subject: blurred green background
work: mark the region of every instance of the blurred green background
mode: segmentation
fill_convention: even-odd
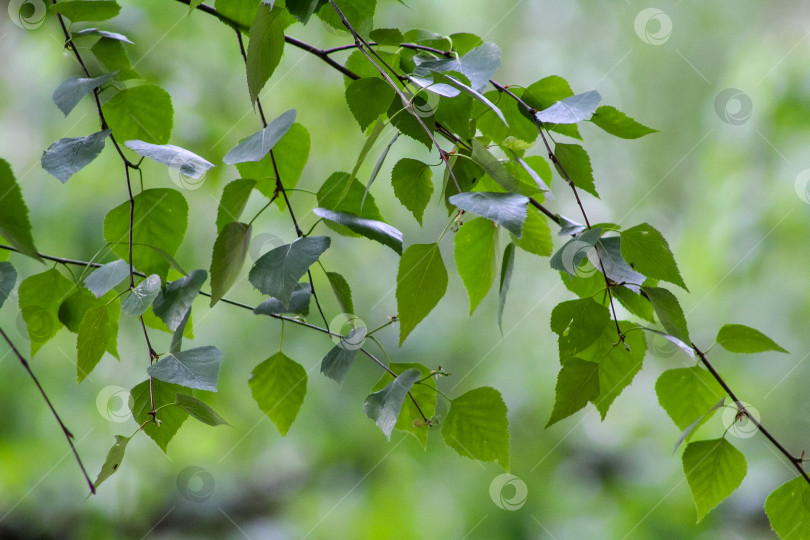
[[[218,393],[201,396],[234,425],[214,429],[188,419],[165,454],[142,434],[131,443],[121,469],[91,499],[59,429],[19,363],[8,353],[0,361],[0,537],[82,538],[773,538],[762,508],[766,495],[795,474],[761,436],[728,435],[749,461],[742,487],[698,525],[678,453],[671,452],[679,433],[657,402],[653,384],[662,370],[691,364],[664,344],[652,340],[644,368],[602,422],[592,406],[545,431],[559,365],[547,318],[556,302],[571,298],[545,259],[519,252],[501,335],[496,324],[497,297],[492,292],[470,318],[467,295],[454,269],[450,235],[441,244],[451,278],[447,296],[400,349],[395,329],[379,333],[393,361],[418,361],[453,373],[439,384],[451,396],[485,384],[499,389],[509,407],[512,471],[527,488],[526,504],[514,512],[500,508],[490,495],[490,484],[503,470],[460,457],[431,432],[427,452],[410,436],[395,431],[390,443],[362,412],[362,400],[381,373],[372,363],[359,359],[341,388],[318,373],[318,365],[333,343],[319,334],[286,325],[282,350],[311,371],[306,402],[285,439],[252,401],[247,383],[252,368],[279,349],[280,324],[222,304],[211,311],[202,297],[194,304],[195,345],[217,345],[225,353]],[[708,348],[719,326],[734,321],[759,328],[794,354],[738,356],[715,350],[714,362],[743,400],[752,404],[767,427],[796,454],[808,440],[808,283],[810,220],[806,183],[810,118],[810,17],[802,1],[705,3],[660,1],[650,13],[648,3],[547,0],[385,1],[377,5],[376,26],[474,33],[502,47],[499,82],[524,86],[553,73],[567,79],[576,93],[597,88],[605,101],[661,132],[633,142],[613,138],[589,123],[581,128],[602,199],[584,196],[592,221],[613,221],[627,227],[646,221],[664,232],[692,294],[679,294],[696,344]],[[91,101],[85,98],[66,120],[49,99],[55,86],[78,71],[55,19],[26,31],[8,21],[4,2],[0,22],[0,155],[11,163],[30,209],[37,245],[43,253],[87,260],[103,247],[102,221],[107,211],[127,199],[122,171],[112,147],[63,186],[39,167],[40,155],[55,139],[94,132],[99,124]],[[172,94],[175,123],[171,141],[217,163],[238,140],[261,127],[250,103],[234,32],[211,17],[169,0],[123,1],[121,14],[101,27],[126,34],[136,43],[128,51],[140,74]],[[75,385],[75,335],[63,330],[36,355],[31,364],[76,438],[80,453],[95,477],[116,434],[131,434],[137,426],[131,419],[104,417],[111,386],[129,389],[143,379],[146,356],[138,327],[123,319],[119,336],[120,364],[107,355],[83,384]],[[261,97],[269,118],[293,107],[312,136],[312,152],[298,187],[315,191],[332,171],[350,171],[364,140],[344,102],[342,77],[311,55],[290,47]],[[394,289],[398,257],[388,249],[363,240],[336,236],[323,264],[349,278],[359,315],[374,328],[396,312]],[[217,200],[225,183],[239,176],[234,167],[219,165],[198,190],[183,191],[191,206],[190,227],[177,258],[187,269],[209,268]],[[403,155],[438,163],[414,142],[399,140],[371,191],[387,220],[404,232],[406,244],[435,241],[447,216],[436,193],[422,229],[393,199],[389,168]],[[315,19],[306,27],[294,24],[287,32],[323,48],[351,41]],[[261,215],[254,231],[294,239],[287,216],[275,210]],[[13,298],[0,314],[0,322],[27,354],[29,345]],[[576,218],[574,201],[556,178],[551,209]],[[163,165],[144,164],[146,186],[175,187]],[[298,191],[291,198],[307,229],[313,222],[314,196]],[[261,297],[245,280],[227,296],[256,305]],[[329,315],[340,312],[321,273],[314,273]],[[730,423],[719,413],[698,435],[717,438]],[[13,260],[23,278],[46,268],[14,255]],[[167,347],[169,336],[153,331],[158,349]],[[359,174],[366,180],[380,147]],[[256,193],[245,215],[264,204]]]

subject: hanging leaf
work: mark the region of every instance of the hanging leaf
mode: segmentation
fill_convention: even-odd
[[[72,0],[70,1],[62,1],[51,5],[49,10],[63,15],[68,18],[73,22],[90,21],[100,21],[109,19],[114,17],[120,12],[120,7],[115,1],[109,0]]]
[[[509,435],[507,415],[507,408],[499,392],[491,387],[480,387],[472,390],[451,401],[449,411],[442,427],[442,435],[445,443],[461,455],[482,461],[495,462],[508,471],[509,467]]]
[[[123,460],[126,448],[131,438],[120,435],[116,435],[114,444],[109,451],[101,470],[98,475],[93,485],[96,489],[107,479],[118,470]]]
[[[134,151],[140,155],[154,160],[180,172],[184,175],[195,179],[199,179],[203,175],[214,165],[201,157],[185,149],[172,145],[156,145],[137,140],[129,140],[124,143],[126,147]]]
[[[140,78],[140,75],[133,69],[122,41],[115,37],[102,36],[91,48],[91,51],[101,64],[109,70],[116,73],[115,78],[122,81]]]
[[[105,264],[92,272],[84,281],[84,285],[98,298],[102,297],[125,279],[129,277],[129,264],[122,259]]]
[[[332,348],[323,359],[321,365],[321,372],[326,376],[334,380],[339,384],[341,384],[349,370],[357,355],[358,349],[352,348],[348,348],[339,344]]]
[[[428,204],[433,193],[432,170],[428,165],[415,159],[404,158],[397,162],[392,171],[392,184],[395,196],[414,216],[421,226],[424,211]]]
[[[455,235],[455,256],[456,266],[469,295],[471,315],[491,287],[496,273],[496,259],[497,230],[491,221],[479,217],[464,224]]]
[[[229,223],[238,221],[257,182],[256,180],[250,179],[239,179],[226,184],[223,191],[218,208],[216,222],[218,232],[221,233],[224,227]]]
[[[450,202],[463,210],[479,215],[495,222],[504,227],[518,238],[522,237],[522,231],[527,215],[528,198],[524,196],[508,193],[476,192],[457,193],[449,198]]]
[[[519,239],[512,234],[512,239],[516,246],[528,252],[541,256],[548,256],[552,255],[553,245],[550,228],[546,219],[537,209],[533,207],[527,207],[527,215],[522,230],[522,235]]]
[[[356,215],[344,212],[337,212],[323,208],[314,208],[313,213],[317,216],[334,223],[345,226],[354,232],[372,240],[376,241],[391,248],[398,254],[402,255],[402,233],[394,227],[380,221],[366,219]]]
[[[656,383],[655,388],[659,403],[679,429],[683,430],[699,418],[704,417],[704,421],[711,417],[713,405],[725,395],[725,391],[707,370],[695,366],[687,368],[670,369],[660,375]]]
[[[0,235],[13,247],[21,253],[33,258],[38,261],[43,262],[37,253],[31,234],[31,227],[28,217],[28,211],[21,192],[8,162],[0,158],[0,192],[4,194],[0,199]]]
[[[292,294],[300,279],[330,245],[330,238],[323,236],[302,237],[290,244],[281,246],[270,251],[257,260],[249,274],[250,282],[263,293],[275,297],[284,305],[289,305]]]
[[[595,246],[598,257],[591,257],[591,263],[600,271],[604,270],[604,274],[612,283],[621,284],[634,292],[640,292],[640,286],[645,280],[645,276],[636,271],[627,263],[622,255],[621,245],[623,242],[623,237],[601,237]]]
[[[413,244],[402,255],[398,271],[396,295],[398,308],[398,316],[401,324],[400,329],[400,346],[416,326],[420,322],[430,313],[444,295],[447,289],[448,277],[437,243],[431,244]]]
[[[73,284],[56,269],[52,268],[48,271],[30,276],[21,282],[19,289],[19,305],[22,316],[26,324],[28,333],[31,343],[31,352],[32,356],[40,349],[42,345],[51,339],[62,326],[61,322],[58,317],[58,310],[60,305],[68,296],[74,288]]]
[[[499,328],[502,333],[502,318],[507,294],[510,284],[514,265],[515,243],[510,243],[506,248],[503,255],[499,289],[499,302],[497,315]]]
[[[119,91],[102,106],[102,110],[113,135],[118,141],[139,140],[155,144],[166,144],[169,139],[173,122],[173,109],[170,96],[161,88],[151,85],[143,85]]]
[[[621,255],[635,270],[651,278],[663,280],[677,285],[688,291],[686,286],[681,276],[675,260],[666,241],[661,233],[647,223],[644,223],[621,232]]]
[[[212,408],[204,402],[188,394],[182,393],[176,394],[176,404],[194,418],[210,426],[229,425],[227,421],[223,418]]]
[[[334,272],[325,272],[338,302],[343,313],[353,314],[354,310],[351,291],[349,284],[341,274]]]
[[[154,313],[165,323],[169,330],[176,331],[191,307],[192,302],[199,292],[207,277],[206,270],[197,269],[189,275],[171,282],[159,293],[152,306]]]
[[[102,305],[88,309],[78,329],[77,348],[77,382],[84,380],[96,366],[101,359],[106,349],[111,333],[111,326],[106,306]]]
[[[556,394],[554,407],[546,428],[584,408],[590,401],[596,401],[600,392],[599,369],[598,363],[584,360],[575,357],[565,360],[559,373],[555,390]]]
[[[414,384],[409,391],[413,399],[406,397],[394,425],[396,429],[409,433],[419,440],[423,447],[427,448],[427,438],[429,426],[425,423],[425,417],[432,418],[435,412],[437,400],[437,394],[430,384]],[[416,363],[392,363],[387,367],[398,376],[403,374],[407,371],[416,370],[420,375],[418,380],[428,379],[432,373],[426,366]],[[371,391],[378,392],[387,387],[391,382],[391,375],[386,372],[374,386]],[[418,407],[414,402],[418,403]]]
[[[657,287],[645,287],[641,288],[649,299],[663,327],[671,334],[680,340],[686,343],[691,343],[687,326],[686,320],[681,307],[676,297],[669,291],[665,289]]]
[[[621,138],[628,139],[636,139],[648,134],[657,132],[658,130],[650,128],[639,123],[624,113],[611,106],[603,105],[596,109],[590,121],[608,133]]]
[[[346,88],[345,97],[350,110],[363,131],[378,118],[387,111],[389,106],[396,95],[394,89],[383,80],[378,77],[369,77],[352,81]]]
[[[731,494],[741,483],[746,474],[746,461],[744,455],[724,438],[689,443],[683,454],[683,466],[690,489],[697,508],[698,516],[697,522],[702,521],[706,514]]]
[[[773,530],[782,538],[807,538],[810,533],[810,487],[804,478],[800,476],[787,482],[772,492],[767,498],[765,504],[765,510]]]
[[[266,128],[250,136],[242,141],[228,152],[222,160],[227,164],[235,164],[245,162],[257,162],[263,159],[267,155],[292,126],[296,117],[296,113],[295,109],[290,109],[268,124]]]
[[[84,137],[66,138],[61,139],[51,144],[41,157],[41,167],[64,183],[74,174],[94,160],[101,152],[105,145],[106,139],[110,134],[110,130],[106,129]]]
[[[188,389],[182,386],[161,381],[157,379],[145,380],[133,388],[130,393],[132,397],[130,404],[133,417],[138,425],[144,424],[143,430],[163,451],[167,453],[167,446],[183,423],[189,416],[185,410],[175,405],[177,393],[187,393]],[[149,414],[152,409],[152,398],[154,398],[154,405],[156,412],[155,418],[160,424],[152,422],[153,417]]]
[[[573,356],[587,348],[600,337],[610,321],[610,313],[606,307],[594,301],[591,297],[567,301],[559,304],[552,310],[550,324],[551,330],[559,336],[559,348],[561,361]]]
[[[254,368],[249,380],[249,384],[254,400],[258,403],[259,407],[274,423],[283,437],[287,434],[298,413],[306,395],[307,383],[307,373],[303,367],[282,353],[278,352]]]
[[[575,186],[589,193],[598,198],[599,195],[595,187],[592,168],[590,159],[587,153],[581,146],[574,144],[570,144],[556,143],[554,152],[557,159]]]
[[[413,386],[421,377],[420,369],[407,369],[399,375],[383,389],[369,395],[364,402],[364,413],[377,424],[389,440],[400,413],[404,401],[408,393]]]
[[[589,229],[571,239],[554,254],[549,261],[551,268],[566,273],[572,277],[576,277],[582,263],[595,249],[596,244],[600,239],[602,232],[601,228],[597,228]]]
[[[230,289],[236,281],[242,269],[248,250],[251,238],[252,229],[251,225],[239,222],[231,222],[224,226],[220,232],[214,244],[210,271],[212,292],[210,306],[215,305]]]
[[[471,156],[474,162],[478,164],[498,185],[508,192],[513,193],[520,193],[523,195],[519,182],[511,175],[501,162],[493,155],[489,151],[479,140],[473,138],[472,145],[472,152]]]
[[[113,72],[94,78],[72,77],[66,80],[58,86],[52,95],[53,101],[66,117],[84,96],[100,86],[116,74]]]
[[[147,369],[147,373],[152,377],[163,381],[181,385],[190,388],[217,392],[217,382],[223,354],[214,346],[203,346],[185,351],[168,354]]]
[[[132,237],[133,246],[132,253],[134,266],[148,275],[156,274],[165,280],[170,264],[166,256],[173,257],[182,242],[188,224],[188,205],[184,197],[176,190],[165,188],[145,189],[134,197],[135,204]],[[129,259],[129,246],[130,202],[124,202],[109,212],[104,219],[104,236],[114,253],[123,259]]]
[[[141,281],[129,294],[121,303],[122,312],[126,315],[138,317],[151,307],[155,299],[158,295],[161,289],[161,280],[159,276],[153,274]]]
[[[769,351],[774,351],[788,353],[788,351],[783,348],[771,339],[756,329],[740,324],[726,324],[720,330],[716,338],[716,342],[728,351],[736,353],[753,353]]]
[[[318,7],[323,3],[323,0],[287,0],[286,4],[287,6],[287,10],[300,22],[305,25],[306,25],[309,19],[316,9]]]
[[[538,121],[558,124],[574,124],[589,119],[596,110],[601,98],[600,94],[597,91],[593,90],[587,92],[566,98],[535,114]]]
[[[283,304],[277,299],[272,297],[260,303],[253,311],[256,314],[262,314],[271,315],[288,313],[308,315],[309,311],[310,300],[312,295],[312,287],[310,283],[299,283],[294,290],[288,305]]]
[[[247,51],[246,66],[248,86],[251,102],[255,103],[261,90],[277,67],[282,57],[285,42],[284,39],[283,10],[280,6],[275,8],[262,3],[258,7],[250,29],[250,38]]]

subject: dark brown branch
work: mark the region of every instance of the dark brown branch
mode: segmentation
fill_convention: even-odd
[[[1,327],[0,333],[31,378],[56,419],[66,438],[80,468],[88,484],[91,494],[95,494],[95,487],[87,472],[75,446],[73,442],[73,435],[65,425],[38,379],[33,372],[28,362],[25,358],[19,351]]]

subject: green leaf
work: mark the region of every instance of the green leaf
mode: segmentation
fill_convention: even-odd
[[[788,352],[770,338],[754,328],[739,324],[727,324],[722,327],[718,333],[715,341],[721,346],[730,352],[739,353],[753,353],[769,351]]]
[[[335,2],[341,10],[352,26],[360,35],[367,36],[373,27],[373,20],[376,4],[376,0],[335,0]],[[321,2],[322,6],[317,13],[318,17],[333,28],[340,31],[347,31],[333,7],[325,2]]]
[[[290,302],[286,305],[281,303],[278,299],[272,297],[260,303],[253,311],[256,314],[264,314],[269,315],[287,313],[291,313],[305,315],[309,314],[309,308],[312,291],[312,287],[310,283],[301,282],[297,285],[292,294]]]
[[[423,215],[433,193],[432,172],[430,166],[416,159],[404,158],[397,162],[392,171],[392,184],[395,196],[414,216],[421,226]]]
[[[431,312],[446,292],[448,280],[447,272],[440,253],[438,243],[431,244],[415,244],[410,246],[402,256],[398,269],[396,294],[398,309],[398,316],[401,324],[400,333],[400,346],[416,326],[420,322]]]
[[[127,53],[121,40],[104,36],[91,47],[91,51],[103,66],[109,70],[116,72],[115,78],[122,81],[141,78],[140,76],[133,68],[128,57]]]
[[[235,165],[243,178],[257,179],[256,189],[267,197],[272,198],[277,187],[276,182],[276,169],[278,169],[278,175],[283,181],[283,185],[288,192],[296,186],[306,164],[309,155],[311,142],[309,133],[300,123],[293,123],[289,129],[273,147],[273,155],[268,154],[258,162],[246,161]],[[276,197],[276,204],[282,210],[287,207],[283,197]],[[275,168],[273,164],[273,158],[275,158]]]
[[[556,394],[554,407],[546,428],[584,408],[590,401],[596,401],[600,393],[599,364],[574,357],[565,360],[558,376],[556,387]]]
[[[688,290],[681,276],[675,260],[666,241],[661,233],[647,223],[644,223],[621,232],[621,255],[635,270],[651,278],[667,281]]]
[[[144,381],[133,388],[130,393],[133,398],[130,403],[131,409],[135,422],[139,425],[144,424],[143,430],[166,453],[168,444],[182,424],[188,417],[188,412],[175,405],[177,394],[189,391],[182,386],[155,379]],[[154,396],[154,406],[156,410],[156,420],[160,423],[157,425],[151,421],[151,396]]]
[[[671,334],[687,344],[691,343],[687,326],[686,320],[681,307],[677,299],[671,292],[666,289],[655,287],[648,287],[646,286],[641,289],[648,297],[663,327]]]
[[[538,110],[542,110],[553,105],[553,103],[564,99],[574,95],[574,94],[566,80],[557,76],[549,76],[537,81],[526,88],[522,95],[522,99],[531,107]],[[545,124],[546,128],[574,138],[581,139],[579,132],[575,124]]]
[[[510,193],[474,192],[466,192],[451,196],[449,200],[460,209],[471,212],[498,223],[517,237],[522,237],[522,231],[527,215],[528,198],[524,196]]]
[[[379,28],[371,31],[369,34],[370,39],[377,43],[379,45],[383,45],[398,46],[405,41],[404,35],[399,29],[393,28]]]
[[[248,201],[249,197],[258,181],[251,179],[237,179],[225,185],[218,208],[216,222],[218,232],[222,232],[223,228],[229,223],[234,221],[238,221]]]
[[[446,128],[455,133],[464,140],[470,139],[474,134],[471,120],[473,108],[473,99],[468,95],[462,94],[454,98],[450,98],[440,97],[438,107],[435,111],[435,120]],[[496,121],[502,125],[499,119]]]
[[[428,149],[432,148],[433,142],[428,132],[435,132],[435,120],[433,106],[420,93],[412,98],[412,102],[406,106],[398,95],[394,97],[386,111],[391,124],[403,134],[425,145]],[[421,124],[417,118],[421,118]]]
[[[250,27],[256,13],[259,2],[256,0],[215,0],[214,6],[219,13],[236,21],[244,27]]]
[[[693,442],[686,447],[683,456],[683,468],[698,511],[698,523],[704,518],[706,514],[731,494],[741,483],[746,474],[746,461],[744,455],[724,438]]]
[[[170,137],[173,121],[173,109],[170,96],[161,88],[151,85],[143,85],[119,91],[102,106],[102,110],[113,135],[118,141],[139,140],[155,144],[166,144]]]
[[[93,485],[96,489],[107,479],[118,470],[123,460],[126,448],[131,438],[120,435],[116,435],[114,444],[110,449],[99,473]]]
[[[718,409],[724,406],[725,402],[725,396],[719,400],[706,414],[702,415],[696,420],[687,426],[682,432],[673,448],[673,454],[675,453],[682,443],[693,435],[696,429]]]
[[[810,488],[804,478],[800,476],[787,482],[772,492],[767,498],[765,504],[765,510],[773,530],[782,538],[810,538]]]
[[[385,221],[381,215],[372,196],[368,194],[363,202],[365,188],[360,182],[346,173],[336,172],[329,176],[319,190],[317,196],[318,206],[335,211],[358,215],[363,218],[379,221]],[[326,223],[332,228],[342,234],[349,236],[358,236],[347,228],[330,223]]]
[[[223,418],[206,403],[188,394],[182,393],[176,394],[176,404],[194,418],[210,426],[229,425],[227,421]]]
[[[614,297],[631,313],[650,322],[655,322],[654,311],[651,303],[639,293],[632,290],[626,286],[620,286],[611,288]],[[602,280],[600,285],[604,286],[604,281]],[[596,274],[597,278],[601,279],[600,275]]]
[[[489,81],[494,75],[501,63],[501,51],[495,43],[485,42],[457,59],[443,59],[424,62],[419,65],[422,72],[428,70],[438,72],[461,72],[470,82],[471,88],[477,93],[482,93]]]
[[[212,391],[217,391],[217,382],[223,354],[214,346],[203,346],[185,351],[168,354],[147,369],[147,373],[152,377],[163,381],[181,385],[190,388]]]
[[[506,296],[510,285],[512,273],[514,268],[515,248],[514,243],[510,243],[505,249],[502,261],[499,290],[498,321],[499,328],[502,330],[502,317],[506,299]]]
[[[115,1],[109,0],[73,0],[69,1],[61,1],[51,6],[50,10],[54,12],[59,13],[70,19],[72,23],[84,21],[100,21],[109,19],[115,17],[120,12],[120,7]]]
[[[341,274],[334,272],[325,272],[338,302],[343,313],[353,314],[354,310],[351,291],[349,284]]]
[[[236,281],[243,267],[250,243],[252,229],[251,225],[239,222],[231,222],[224,226],[220,232],[214,244],[210,271],[212,292],[210,306],[215,305],[230,289]]]
[[[519,239],[513,235],[513,241],[516,246],[528,252],[541,256],[550,256],[552,253],[553,245],[550,228],[546,219],[535,207],[528,207],[526,219],[523,225],[522,231],[522,235]]]
[[[634,270],[624,259],[621,252],[621,244],[624,242],[622,237],[602,237],[595,245],[599,257],[593,262],[598,265],[597,269],[604,272],[608,279],[614,283],[620,283],[634,291],[640,291],[640,285],[645,282],[645,276]]]
[[[11,263],[6,261],[0,262],[0,308],[2,306],[14,287],[17,277],[16,271]]]
[[[424,421],[423,414],[429,419],[434,416],[437,400],[437,392],[427,384],[416,384],[409,389],[413,400],[406,398],[394,425],[395,428],[413,435],[426,448],[427,444],[428,426]],[[420,373],[419,379],[428,379],[432,372],[424,365],[417,363],[392,363],[388,366],[395,374],[400,375],[409,370],[414,369]],[[385,373],[370,391],[377,392],[385,388],[391,381],[391,375]],[[414,400],[418,403],[418,407],[414,404]]]
[[[447,445],[463,456],[487,462],[496,462],[507,471],[509,467],[509,435],[507,413],[507,408],[499,392],[491,387],[482,387],[471,390],[455,399],[451,400],[449,411],[442,427],[442,435]]]
[[[246,138],[228,152],[222,160],[227,164],[235,164],[245,162],[257,162],[265,158],[274,147],[288,131],[294,123],[296,116],[296,109],[290,109],[269,123],[267,127]]]
[[[250,30],[250,38],[247,51],[246,66],[248,86],[251,102],[255,103],[261,90],[277,67],[282,57],[285,42],[284,37],[283,8],[268,6],[262,3],[258,8]]]
[[[169,330],[176,331],[189,310],[195,297],[196,297],[207,278],[206,270],[199,269],[191,272],[191,274],[167,284],[164,290],[159,293],[152,306],[154,314],[158,316],[165,323]]]
[[[59,321],[71,332],[78,334],[86,315],[91,308],[106,308],[109,325],[109,338],[106,343],[106,351],[118,359],[117,345],[118,323],[121,311],[119,302],[115,293],[111,292],[101,298],[97,298],[87,290],[79,288],[75,288],[73,293],[64,300],[59,307],[58,313]],[[86,373],[90,372],[89,368]]]
[[[346,88],[345,97],[350,110],[363,131],[381,115],[385,113],[395,96],[395,91],[383,80],[378,77],[368,77],[352,81]]]
[[[171,353],[179,353],[182,349],[182,339],[186,334],[187,326],[191,317],[191,309],[189,308],[186,312],[177,328],[174,332],[171,339],[169,351]],[[188,330],[189,330],[188,334],[192,333],[189,326]]]
[[[356,357],[358,352],[358,348],[350,348],[344,345],[341,339],[341,343],[332,348],[322,360],[321,367],[321,373],[341,384],[349,370]],[[347,337],[352,337],[352,331]]]
[[[559,271],[564,272],[573,277],[577,277],[582,262],[587,259],[589,255],[595,252],[595,245],[600,239],[602,232],[601,228],[597,228],[589,229],[575,236],[564,245],[551,257],[550,262],[551,268]]]
[[[496,273],[496,259],[497,229],[490,220],[478,218],[465,223],[458,231],[455,236],[455,258],[457,269],[468,292],[470,300],[470,315],[474,311],[491,287]]]
[[[598,192],[596,191],[590,159],[587,153],[581,146],[574,144],[569,144],[557,143],[555,146],[555,154],[558,161],[562,166],[575,186],[599,198]]]
[[[569,97],[555,103],[549,107],[535,114],[536,119],[544,123],[563,124],[574,124],[589,119],[596,110],[601,98],[600,94],[597,91],[593,90],[587,92]]]
[[[28,216],[28,209],[23,199],[21,190],[17,183],[10,166],[6,161],[0,158],[0,193],[4,194],[0,199],[0,235],[13,247],[23,254],[42,262],[35,248],[31,233],[31,227]]]
[[[134,151],[140,155],[152,159],[173,169],[177,170],[184,175],[194,179],[200,179],[214,164],[195,154],[185,149],[172,145],[156,145],[137,140],[129,140],[124,143],[126,147]]]
[[[303,367],[282,353],[278,352],[255,367],[249,380],[249,384],[253,396],[260,408],[274,423],[283,437],[287,434],[298,413],[306,395],[307,383],[307,373]]]
[[[33,275],[22,281],[19,287],[19,305],[23,319],[26,323],[31,345],[31,354],[34,355],[41,346],[53,337],[62,325],[58,317],[58,310],[60,305],[73,290],[73,284],[56,269],[52,269],[42,273]]]
[[[324,0],[287,0],[286,5],[288,11],[300,22],[305,25],[318,6],[323,3]]]
[[[679,429],[683,430],[696,420],[705,415],[705,421],[711,417],[713,405],[724,396],[725,392],[720,385],[707,370],[694,366],[692,367],[667,370],[660,375],[656,383],[655,388],[659,403]]]
[[[170,256],[174,255],[182,242],[188,224],[188,205],[182,194],[175,190],[166,188],[156,188],[142,191],[134,197],[135,204],[133,226],[133,263],[136,268],[148,275],[156,274],[165,280],[170,264],[161,250]],[[128,259],[129,253],[128,245],[130,216],[130,202],[125,202],[109,212],[104,221],[104,236],[114,253],[123,259]]]
[[[314,214],[326,220],[346,227],[356,233],[389,247],[399,254],[402,255],[402,233],[395,228],[383,222],[364,218],[350,213],[333,211],[323,208],[316,208],[312,210]]]
[[[93,161],[101,152],[104,148],[106,139],[110,134],[110,130],[106,129],[84,137],[64,138],[52,143],[41,157],[41,167],[64,183],[74,174]]]
[[[52,98],[57,107],[67,116],[83,97],[109,80],[116,73],[108,73],[101,76],[94,78],[73,77],[69,78],[59,85],[53,93]]]
[[[590,120],[593,123],[608,133],[621,138],[628,139],[636,139],[648,134],[657,132],[658,130],[650,128],[639,123],[624,113],[611,106],[604,105],[597,108]]]
[[[412,368],[404,371],[382,389],[369,395],[364,402],[364,413],[377,424],[389,441],[392,432],[399,417],[406,396],[415,383],[423,377],[419,369]]]
[[[84,380],[96,366],[101,359],[109,341],[111,332],[111,327],[107,307],[103,305],[91,308],[86,312],[78,329],[77,350],[77,382]]]
[[[121,304],[122,311],[125,315],[134,316],[139,316],[149,309],[161,290],[161,280],[159,276],[153,274],[144,279],[134,288],[131,291]]]
[[[84,281],[84,285],[98,298],[102,297],[129,276],[129,264],[122,259],[105,264],[92,272]]]
[[[331,241],[329,237],[321,236],[302,237],[290,244],[283,245],[268,252],[258,259],[250,271],[249,276],[250,282],[263,293],[275,297],[284,305],[289,305],[292,294],[300,279],[325,251],[329,246]]]
[[[125,42],[132,44],[133,42],[124,35],[119,33],[107,31],[96,28],[88,28],[75,32],[71,32],[71,37],[79,37],[91,35],[92,36],[99,36],[113,40]]]
[[[479,140],[473,138],[472,145],[472,152],[471,156],[474,162],[478,164],[488,174],[493,178],[493,180],[505,190],[512,193],[520,192],[520,187],[518,182],[508,171],[501,162],[493,155],[489,151]]]
[[[552,310],[550,324],[551,330],[559,336],[559,342],[560,359],[564,360],[587,348],[602,335],[605,328],[611,320],[610,313],[607,308],[589,297],[580,299],[567,301],[560,303]]]

